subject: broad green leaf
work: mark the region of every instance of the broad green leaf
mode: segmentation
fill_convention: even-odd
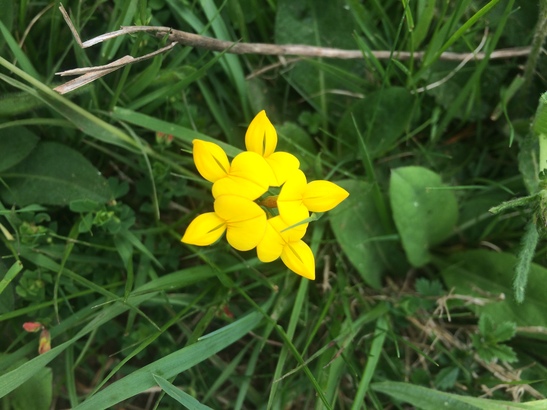
[[[428,263],[431,257],[429,251],[430,247],[439,243],[451,234],[458,218],[458,209],[455,194],[442,184],[440,176],[432,171],[421,167],[412,166],[394,169],[391,174],[389,191],[393,217],[401,238],[402,243],[409,261],[414,267],[419,267]]]
[[[103,203],[107,202],[111,197],[107,182],[84,156],[71,148],[64,145],[52,142],[44,142],[39,144],[33,152],[15,166],[0,174],[7,187],[0,188],[0,194],[3,200],[11,204],[22,206],[33,203],[53,205],[66,205],[75,200],[86,199]]]
[[[415,98],[406,89],[398,87],[392,87],[370,93],[363,99],[353,104],[342,117],[337,134],[342,135],[349,144],[347,148],[351,155],[352,149],[355,154],[355,145],[359,134],[362,135],[372,158],[376,158],[394,147],[407,128],[416,105],[414,103]]]
[[[13,26],[14,18],[14,2],[11,0],[0,0],[0,9],[2,12],[0,15],[0,21],[2,21],[7,31],[11,31]],[[0,37],[0,51],[1,51],[5,41],[4,37]]]
[[[458,367],[445,367],[439,371],[435,378],[435,387],[442,390],[449,389],[453,388],[458,378],[460,370]]]
[[[383,393],[401,402],[409,403],[416,408],[423,410],[436,410],[440,409],[461,410],[508,410],[533,408],[535,407],[528,407],[528,403],[517,403],[477,398],[466,396],[461,396],[407,383],[397,382],[382,382],[372,384],[371,388],[377,392]],[[547,402],[544,399],[544,407]]]
[[[156,385],[153,375],[157,375],[166,378],[171,378],[181,373],[212,356],[241,338],[259,324],[262,318],[262,313],[254,312],[231,324],[200,338],[197,343],[183,348],[139,369],[110,385],[74,408],[78,410],[91,410],[109,408],[122,401],[138,394]]]
[[[471,305],[469,306],[479,313],[488,315],[497,323],[514,322],[519,326],[538,326],[547,327],[547,317],[545,313],[547,309],[547,283],[545,279],[547,275],[547,269],[536,264],[532,264],[529,274],[527,296],[524,302],[519,304],[512,298],[513,290],[512,284],[516,259],[515,255],[482,250],[475,250],[453,254],[449,260],[450,265],[442,270],[441,274],[446,283],[448,288],[454,288],[454,294],[467,295],[482,299],[491,294],[489,302],[483,306]],[[529,335],[539,337],[536,333]]]
[[[389,233],[382,225],[374,203],[370,200],[373,186],[365,181],[345,180],[336,183],[349,192],[350,196],[329,213],[331,225],[337,240],[346,255],[366,283],[375,288],[381,288],[381,278],[383,271],[403,261],[404,257],[397,248],[396,236]]]
[[[37,410],[46,410],[50,409],[53,395],[53,379],[52,370],[49,368],[41,368],[37,373],[16,389],[9,396],[13,410],[26,410],[30,409]]]
[[[78,200],[71,201],[69,205],[69,209],[73,212],[81,213],[92,212],[96,212],[102,209],[103,205],[95,201],[87,199],[82,199]]]
[[[277,2],[277,10],[275,22],[275,43],[280,44],[300,44],[347,49],[355,49],[353,35],[356,28],[354,18],[342,0],[326,0],[304,1],[281,0]],[[362,78],[349,74],[358,70],[364,63],[358,60],[338,60],[328,59],[322,60],[312,59],[304,60],[297,62],[286,74],[287,80],[319,111],[323,112],[330,106],[334,106],[331,102],[347,100],[347,97],[341,97],[327,91],[333,89],[353,89]]]
[[[156,382],[163,390],[167,394],[188,409],[195,410],[211,410],[211,408],[207,406],[202,404],[196,399],[192,396],[180,389],[175,386],[164,378],[154,374],[151,374]]]
[[[39,138],[25,127],[15,127],[2,131],[0,138],[0,172],[12,167],[28,156],[35,147],[39,140]]]

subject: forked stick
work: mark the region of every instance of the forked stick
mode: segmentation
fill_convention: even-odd
[[[381,60],[391,59],[404,60],[412,59],[419,60],[423,59],[426,53],[422,51],[416,52],[381,50],[364,53],[360,50],[348,50],[333,48],[304,45],[283,45],[260,43],[248,43],[224,41],[204,36],[173,29],[168,27],[140,26],[124,26],[119,30],[107,33],[83,42],[75,28],[62,4],[59,8],[76,41],[83,49],[104,41],[124,35],[141,32],[154,33],[158,37],[166,37],[170,44],[158,50],[140,57],[125,56],[113,62],[103,66],[81,68],[55,73],[60,76],[75,75],[81,76],[53,89],[62,94],[72,91],[101,77],[129,64],[139,62],[169,51],[177,44],[221,52],[237,54],[256,54],[263,55],[313,57],[318,58],[350,59],[375,58]],[[482,52],[462,53],[443,52],[438,59],[452,61],[459,61],[464,64],[473,59],[480,60],[485,58],[494,59],[503,59],[527,56],[530,51],[530,47],[518,47],[493,51],[489,54]]]

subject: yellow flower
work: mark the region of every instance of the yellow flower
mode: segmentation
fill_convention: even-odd
[[[265,159],[273,171],[274,177],[269,186],[277,187],[282,185],[292,173],[298,169],[300,165],[299,160],[292,154],[285,152],[274,152],[277,145],[277,134],[275,129],[269,120],[264,110],[257,114],[248,127],[245,137],[245,143],[248,151],[257,153]]]
[[[231,165],[226,154],[222,148],[214,143],[196,139],[193,142],[193,153],[194,161],[199,173],[207,180],[213,183],[212,193],[214,198],[224,195],[239,195],[252,200],[256,199],[266,192],[269,186],[269,182],[274,178],[272,171],[270,167],[263,157],[253,152],[242,152],[233,158]]]
[[[335,207],[350,194],[332,182],[320,180],[308,183],[303,172],[299,170],[300,163],[296,157],[287,152],[275,152],[278,134],[263,110],[250,123],[245,137],[246,151],[235,156],[231,162],[222,148],[216,144],[200,140],[193,140],[193,155],[195,164],[200,174],[207,180],[213,183],[214,211],[198,215],[189,225],[181,241],[188,244],[207,246],[213,244],[225,233],[228,243],[237,250],[246,251],[256,247],[258,258],[263,262],[271,262],[280,258],[289,269],[308,279],[315,280],[315,259],[310,247],[302,241],[307,229],[310,212],[325,212]],[[271,187],[281,187],[277,196],[273,189],[268,196],[264,195]]]
[[[290,177],[282,187],[279,195],[277,199],[277,205],[281,216],[285,219],[293,218],[293,215],[297,215],[301,214],[303,209],[312,212],[325,212],[332,209],[350,195],[347,191],[330,181],[320,180],[308,183],[304,174],[301,170],[296,170]]]
[[[265,233],[267,224],[265,212],[255,203],[247,198],[235,195],[224,195],[217,197],[214,203],[215,211],[199,215],[191,222],[181,240],[184,243],[202,246],[207,246],[212,244],[220,238],[225,231],[226,237],[229,244],[236,249],[242,251],[246,251],[255,248],[262,239]]]
[[[260,260],[265,263],[274,261],[280,257],[286,266],[294,272],[308,279],[315,280],[315,263],[314,256],[308,245],[304,243],[301,239],[305,234],[308,224],[300,222],[306,219],[309,215],[308,211],[301,208],[299,213],[292,213],[289,224],[280,216],[273,217],[268,220],[264,236],[257,246],[257,255]]]

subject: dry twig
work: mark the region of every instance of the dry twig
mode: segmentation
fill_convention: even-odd
[[[366,54],[359,50],[347,50],[334,48],[292,44],[284,45],[260,43],[246,43],[226,41],[173,29],[168,27],[138,26],[123,27],[119,30],[101,35],[83,42],[61,3],[59,8],[76,41],[83,49],[104,41],[128,34],[139,33],[152,33],[159,37],[166,38],[170,44],[156,51],[137,58],[126,56],[105,66],[82,68],[55,73],[60,76],[73,75],[81,75],[75,79],[54,89],[56,91],[62,94],[72,91],[120,68],[155,56],[169,51],[177,44],[220,52],[224,52],[236,54],[253,54],[279,56],[292,56],[320,58],[349,59],[375,58],[381,60],[393,59],[400,60],[421,60],[426,56],[424,51],[414,52],[384,50],[372,51]],[[460,61],[462,66],[472,59],[481,60],[486,58],[493,59],[503,59],[527,56],[530,51],[530,47],[518,47],[493,51],[489,54],[482,52],[463,53],[445,52],[440,55],[440,60]]]

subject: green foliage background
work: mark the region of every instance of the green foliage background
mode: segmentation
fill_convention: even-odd
[[[51,89],[66,80],[54,74],[65,69],[103,65],[125,55],[142,56],[166,45],[166,39],[142,33],[119,37],[83,50],[77,45],[55,2],[0,0],[0,365],[0,398],[4,409],[99,408],[282,409],[440,408],[467,409],[546,408],[547,272],[539,209],[524,206],[493,215],[488,209],[512,198],[536,193],[540,188],[537,139],[530,127],[547,74],[541,47],[546,33],[547,2],[508,0],[415,1],[301,0],[160,0],[66,1],[64,5],[83,40],[130,25],[166,26],[227,41],[297,44],[360,50],[363,58],[349,60],[229,54],[181,46],[146,61],[124,67],[63,97]],[[289,272],[280,262],[262,265],[253,252],[237,253],[223,241],[205,249],[180,244],[185,227],[198,214],[212,209],[209,186],[196,172],[190,151],[193,138],[219,142],[231,157],[244,148],[244,131],[255,114],[264,108],[279,133],[279,149],[294,152],[310,180],[330,179],[350,191],[349,199],[314,223],[306,238],[316,256],[318,280],[310,282]],[[37,355],[38,335],[23,332],[23,322],[40,322],[52,333],[51,351]],[[514,268],[527,285],[523,304],[514,301]],[[465,62],[448,60],[443,52],[474,53]],[[499,49],[513,49],[505,58],[490,58]],[[372,51],[387,50],[393,58],[377,59]],[[525,55],[515,55],[516,47],[530,47]],[[411,53],[408,59],[397,58],[399,50]]]

